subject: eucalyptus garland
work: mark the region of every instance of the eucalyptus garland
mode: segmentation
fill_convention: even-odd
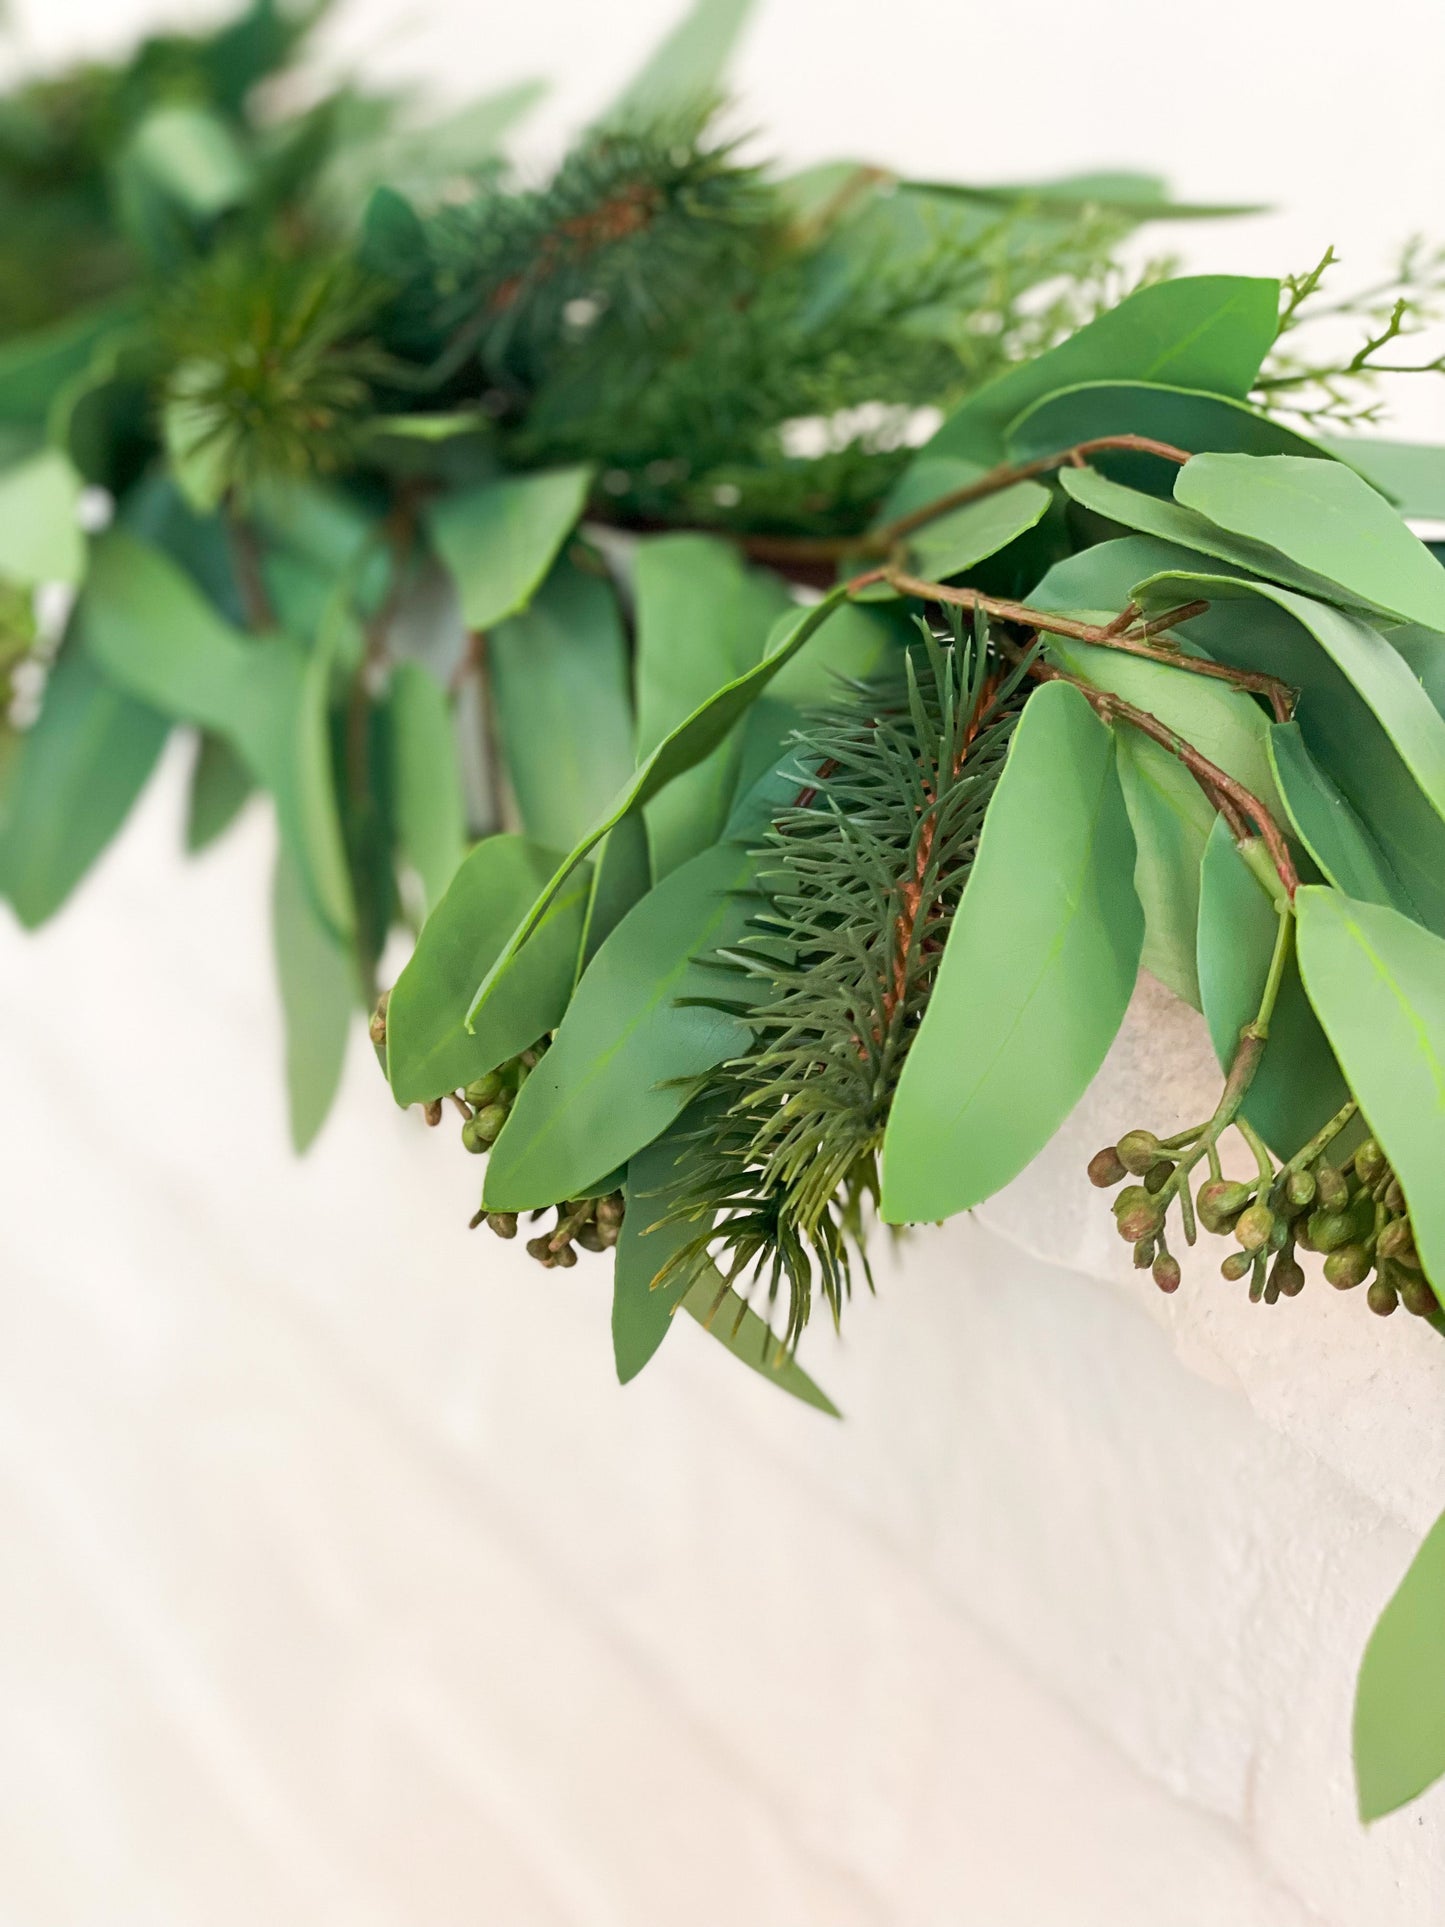
[[[1129,1119],[1087,1167],[1138,1267],[1174,1293],[1187,1245],[1227,1239],[1222,1279],[1266,1307],[1327,1285],[1445,1331],[1445,567],[1409,523],[1445,520],[1445,454],[1348,435],[1376,419],[1375,375],[1414,363],[1400,343],[1440,310],[1442,258],[1416,243],[1389,284],[1336,301],[1332,256],[1296,277],[1119,275],[1117,247],[1145,219],[1196,213],[1131,175],[1002,188],[910,182],[856,162],[780,177],[718,115],[716,64],[743,10],[701,0],[625,95],[540,183],[519,178],[499,152],[529,88],[428,126],[402,101],[342,91],[289,118],[263,108],[311,24],[263,0],[213,35],[152,40],[129,61],[27,85],[0,104],[0,207],[8,210],[0,288],[0,889],[27,926],[57,911],[119,828],[175,727],[193,742],[188,842],[201,849],[258,793],[280,833],[273,911],[297,1148],[321,1127],[360,1011],[397,1102],[455,1130],[484,1173],[474,1222],[552,1269],[610,1265],[617,1375],[635,1377],[684,1311],[785,1391],[832,1411],[795,1351],[820,1300],[836,1324],[876,1234],[966,1212],[1023,1172],[1104,1062],[1143,967],[1204,1015],[1221,1065],[1219,1103],[1196,1123]],[[1383,1616],[1362,1670],[1356,1746],[1362,1812],[1382,1814],[1445,1771],[1445,1521]],[[1310,314],[1361,323],[1352,355],[1313,352]],[[415,944],[389,988],[381,962],[399,929]]]

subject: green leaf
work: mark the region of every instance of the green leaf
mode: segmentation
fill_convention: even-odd
[[[111,679],[161,711],[228,737],[254,776],[274,796],[281,832],[324,921],[340,935],[349,935],[354,923],[351,889],[332,782],[327,716],[329,664],[322,650],[307,657],[283,634],[250,639],[223,619],[184,573],[162,553],[116,529],[95,545],[82,599],[85,646]]]
[[[577,977],[626,913],[647,894],[653,883],[644,821],[638,812],[623,816],[597,847],[581,945],[576,970]]]
[[[1203,1010],[1221,1069],[1229,1069],[1243,1028],[1256,1019],[1280,924],[1275,898],[1241,854],[1223,820],[1217,819],[1207,844],[1201,871],[1198,968]],[[1244,1115],[1281,1159],[1289,1158],[1344,1105],[1351,1093],[1305,994],[1294,959],[1287,963],[1272,1017],[1267,1045],[1242,1107]]]
[[[1415,916],[1415,907],[1379,843],[1346,798],[1310,754],[1298,723],[1276,724],[1270,731],[1270,758],[1289,821],[1312,858],[1328,880],[1347,895],[1363,901],[1381,903]]]
[[[584,464],[491,481],[441,497],[426,513],[433,545],[456,580],[465,618],[470,629],[483,632],[526,607],[581,515],[593,472]]]
[[[596,821],[634,769],[633,724],[626,639],[614,593],[607,581],[563,559],[554,567],[528,609],[498,626],[487,641],[490,682],[510,783],[526,833],[559,850],[569,848]]]
[[[1048,509],[1052,498],[1049,490],[1038,482],[1025,481],[975,502],[953,509],[921,528],[910,538],[907,569],[928,580],[946,581],[994,555],[1037,524]]]
[[[1445,570],[1370,483],[1340,463],[1306,460],[1284,455],[1255,459],[1243,455],[1203,454],[1182,467],[1174,485],[1175,499],[1227,531],[1266,543],[1316,575],[1339,584],[1358,601],[1435,630],[1445,629]]]
[[[739,995],[741,980],[724,973],[714,954],[744,937],[754,906],[749,892],[757,859],[741,845],[721,844],[707,849],[662,880],[619,922],[585,970],[548,1051],[524,1086],[488,1161],[483,1198],[491,1210],[522,1210],[590,1194],[598,1179],[650,1142],[678,1116],[691,1094],[690,1084],[718,1063],[745,1050],[752,1035],[745,1021],[709,1004]]]
[[[1343,462],[1348,463],[1395,504],[1401,516],[1413,519],[1445,521],[1445,447],[1352,436],[1326,439],[1324,445]]]
[[[204,731],[200,736],[191,773],[187,808],[186,849],[196,855],[217,840],[235,819],[254,789],[251,773],[227,739]]]
[[[437,905],[467,850],[461,784],[451,707],[445,689],[430,672],[417,663],[401,662],[393,668],[388,696],[394,805],[399,848],[422,882],[427,912]]]
[[[68,383],[84,373],[106,341],[129,330],[135,321],[135,302],[128,296],[96,306],[43,330],[0,344],[0,423],[42,429],[58,396]]]
[[[1116,770],[1113,736],[1076,689],[1048,682],[1031,697],[1018,724],[920,1028],[905,1061],[884,1139],[881,1216],[893,1223],[940,1219],[979,1203],[1009,1181],[1043,1148],[1095,1075],[1122,1020],[1137,975],[1144,919],[1131,882],[1136,854]]]
[[[278,853],[273,890],[273,936],[285,1024],[286,1077],[291,1138],[296,1152],[304,1153],[319,1132],[336,1094],[344,1066],[351,1017],[358,992],[351,953],[318,918],[303,883],[283,848]]]
[[[563,861],[480,984],[467,1018],[474,1022],[512,974],[520,947],[534,930],[576,866],[625,817],[644,806],[670,782],[708,756],[740,722],[755,701],[801,649],[822,628],[846,597],[846,586],[839,585],[814,606],[797,612],[790,627],[774,637],[769,655],[755,667],[720,690],[667,736],[641,765],[607,812]]]
[[[128,143],[126,163],[141,170],[153,185],[197,219],[210,220],[243,200],[250,182],[250,168],[231,129],[221,116],[200,106],[178,102],[153,108],[140,123]]]
[[[1117,737],[1119,777],[1136,847],[1134,886],[1143,910],[1145,931],[1140,964],[1173,993],[1197,1009],[1202,1008],[1197,966],[1200,867],[1217,812],[1179,760],[1139,732],[1124,730]]]
[[[50,581],[73,584],[79,581],[85,566],[85,543],[76,518],[81,482],[70,462],[58,450],[46,449],[0,473],[0,577],[28,587]]]
[[[1331,889],[1316,885],[1297,894],[1299,961],[1305,987],[1368,1123],[1394,1166],[1409,1203],[1417,1250],[1439,1297],[1445,1282],[1445,1193],[1439,1181],[1445,1162],[1445,941],[1391,908],[1354,901]]]
[[[1403,660],[1362,618],[1271,585],[1177,573],[1151,579],[1135,589],[1142,607],[1160,609],[1204,594],[1211,606],[1188,624],[1188,634],[1218,661],[1271,673],[1301,692],[1297,718],[1307,747],[1366,822],[1414,902],[1431,926],[1445,929],[1445,724]]]
[[[590,867],[581,869],[555,898],[527,944],[521,964],[471,1032],[465,1026],[466,1007],[477,983],[556,868],[556,853],[512,833],[487,838],[469,853],[421,930],[415,951],[396,981],[387,1008],[387,1073],[398,1104],[429,1101],[482,1076],[532,1044],[560,1021],[570,993],[590,881]]]
[[[1090,381],[1147,380],[1240,398],[1248,394],[1278,331],[1278,283],[1270,279],[1226,276],[1193,276],[1164,281],[1140,289],[1050,351],[1007,371],[967,400],[947,418],[925,449],[928,457],[956,453],[989,465],[1004,458],[1006,427],[1035,402],[1064,387]]]
[[[9,774],[0,839],[0,888],[27,929],[36,927],[56,912],[118,830],[155,765],[169,728],[167,719],[115,687],[91,662],[73,631],[48,681],[39,720],[25,734],[16,768]]]
[[[1139,221],[1225,218],[1266,211],[1262,206],[1183,203],[1172,200],[1162,176],[1116,171],[1070,175],[1053,180],[981,186],[960,183],[906,181],[900,185],[932,194],[1006,207],[1022,207],[1050,212],[1110,211],[1130,215]]]
[[[1007,428],[1009,455],[1021,461],[1044,456],[1096,438],[1125,433],[1141,434],[1199,456],[1201,451],[1228,450],[1255,457],[1288,456],[1317,459],[1326,468],[1335,468],[1323,448],[1267,416],[1228,396],[1140,380],[1083,383],[1047,396],[1021,413]],[[1167,494],[1175,479],[1193,467],[1192,461],[1181,468],[1166,458],[1126,451],[1099,451],[1090,458],[1120,479]]]
[[[1202,566],[1198,553],[1179,544],[1146,535],[1133,535],[1109,539],[1075,551],[1054,564],[1024,599],[1030,607],[1082,616],[1116,616],[1129,602],[1134,585],[1142,579],[1174,569],[1191,570]],[[1140,496],[1140,500],[1158,505],[1153,497]]]
[[[698,1279],[683,1300],[682,1308],[736,1357],[770,1383],[804,1403],[832,1417],[842,1417],[838,1408],[802,1368],[764,1321],[735,1291],[724,1286],[717,1268],[711,1268]]]
[[[791,606],[788,592],[776,576],[746,567],[733,544],[708,535],[684,534],[658,537],[640,544],[635,563],[637,734],[638,759],[644,758],[676,727],[726,685],[755,667],[763,657],[774,625]],[[726,738],[711,755],[671,784],[646,807],[645,815],[653,874],[660,879],[716,839],[726,820],[743,753],[741,733]]]
[[[616,1250],[611,1324],[617,1377],[625,1385],[646,1366],[667,1335],[688,1275],[680,1272],[667,1285],[653,1289],[653,1281],[666,1262],[695,1237],[699,1226],[686,1221],[661,1223],[686,1176],[690,1137],[699,1127],[700,1117],[691,1109],[629,1159],[624,1189],[626,1209]]]
[[[602,118],[607,121],[650,121],[707,103],[719,94],[723,73],[751,9],[752,0],[693,0],[693,4]]]
[[[1412,1800],[1445,1772],[1445,1520],[1443,1516],[1431,1529],[1372,1632],[1362,1660],[1354,1704],[1353,1749],[1360,1819],[1372,1822]]]

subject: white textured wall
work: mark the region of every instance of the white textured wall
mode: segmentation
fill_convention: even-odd
[[[925,1238],[808,1358],[848,1414],[839,1426],[781,1400],[685,1325],[633,1388],[612,1384],[602,1270],[547,1275],[466,1226],[476,1165],[394,1111],[359,1045],[336,1118],[305,1165],[285,1153],[276,1015],[264,940],[270,829],[257,813],[199,866],[178,862],[179,766],[171,761],[87,892],[37,940],[0,923],[4,1186],[0,1228],[0,1927],[1160,1927],[1426,1927],[1445,1913],[1445,1795],[1363,1833],[1351,1817],[1348,1700],[1367,1627],[1445,1495],[1445,1351],[1422,1327],[1313,1286],[1297,1303],[1258,1310],[1204,1269],[1168,1302],[1132,1273],[1081,1161],[1122,1124],[1160,1119],[1141,1091],[1173,1078],[1181,1119],[1216,1083],[1195,1019],[1143,994],[1107,1074],[1037,1170],[973,1221]],[[1445,217],[1438,91],[1445,19],[1434,0],[1380,0],[1366,20],[1304,0],[1224,0],[1211,10],[960,7],[921,0],[772,0],[743,67],[749,102],[797,157],[850,148],[926,170],[1011,174],[1117,158],[1169,168],[1192,194],[1280,199],[1290,217],[1182,238],[1203,265],[1290,266],[1336,237],[1370,267],[1392,236]],[[661,0],[611,10],[544,0],[527,9],[361,0],[351,38],[375,64],[442,75],[451,93],[541,67],[565,77],[554,129],[596,99],[671,9]],[[140,1],[24,0],[18,9],[40,51],[117,29]],[[1445,407],[1417,392],[1409,422],[1445,428]]]

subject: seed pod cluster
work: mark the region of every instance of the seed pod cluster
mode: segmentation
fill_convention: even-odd
[[[527,1240],[527,1254],[548,1269],[569,1268],[576,1264],[578,1248],[599,1254],[616,1246],[626,1206],[621,1190],[578,1200],[569,1200],[530,1213],[530,1222],[537,1223],[555,1209],[556,1221],[552,1229]],[[473,1228],[484,1223],[497,1235],[509,1240],[518,1234],[519,1218],[517,1213],[478,1211],[471,1221]]]
[[[1215,1146],[1219,1131],[1212,1123],[1165,1141],[1144,1129],[1133,1129],[1089,1160],[1088,1176],[1101,1189],[1124,1183],[1112,1203],[1119,1235],[1132,1245],[1136,1266],[1150,1268],[1161,1291],[1177,1290],[1181,1271],[1166,1246],[1165,1226],[1170,1206],[1178,1200],[1186,1239],[1193,1243],[1195,1222],[1216,1235],[1232,1235],[1239,1248],[1224,1259],[1220,1272],[1229,1281],[1249,1280],[1251,1301],[1270,1303],[1299,1294],[1306,1279],[1297,1251],[1323,1254],[1325,1279],[1341,1291],[1369,1282],[1366,1302],[1377,1315],[1388,1315],[1400,1304],[1421,1317],[1435,1313],[1439,1304],[1420,1263],[1403,1190],[1380,1145],[1371,1137],[1338,1164],[1319,1140],[1277,1171],[1254,1133],[1245,1131],[1261,1171],[1253,1182],[1224,1178],[1219,1172]],[[1209,1171],[1190,1204],[1190,1172],[1207,1157]]]

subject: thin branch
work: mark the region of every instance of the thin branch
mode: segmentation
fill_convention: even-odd
[[[237,506],[234,497],[228,497],[223,518],[238,591],[248,626],[256,632],[270,631],[279,626],[264,578],[260,545],[253,527]]]

